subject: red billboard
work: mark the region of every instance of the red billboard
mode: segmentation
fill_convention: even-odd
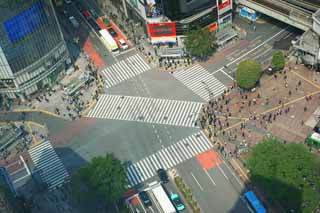
[[[150,37],[165,37],[176,36],[176,23],[174,22],[164,22],[162,23],[149,23],[148,26],[149,33]]]
[[[219,0],[218,3],[218,9],[220,10],[230,5],[231,4],[231,0]]]

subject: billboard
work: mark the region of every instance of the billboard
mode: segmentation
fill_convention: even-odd
[[[15,42],[19,40],[35,30],[40,26],[46,23],[47,23],[48,20],[44,10],[43,5],[41,1],[35,3],[32,7],[24,11],[10,19],[4,22],[4,27],[11,42]]]
[[[148,26],[149,35],[152,43],[175,43],[176,41],[176,23],[174,22],[164,22],[162,23],[149,23]]]
[[[145,7],[145,11],[147,19],[148,18],[153,18],[160,17],[162,14],[161,5],[161,1],[150,0],[146,0]]]
[[[220,10],[230,5],[231,5],[231,0],[218,0],[218,9]]]

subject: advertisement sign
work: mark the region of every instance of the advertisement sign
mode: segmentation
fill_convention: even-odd
[[[162,23],[149,23],[148,26],[149,35],[152,43],[175,43],[176,41],[176,23],[174,22],[164,22]]]
[[[149,18],[154,18],[158,17],[162,15],[161,10],[161,4],[158,4],[154,1],[156,0],[147,0],[146,2],[145,9],[146,17]]]
[[[249,8],[245,7],[244,7],[240,9],[240,13],[239,13],[241,16],[246,18],[250,20],[251,21],[256,21],[257,19],[257,15],[256,11],[253,10]]]
[[[172,36],[176,36],[176,23],[174,22],[164,22],[160,23],[149,23],[148,25],[149,33],[150,37],[155,37]]]
[[[220,10],[230,5],[231,5],[231,0],[219,0],[218,3],[218,9]]]
[[[209,32],[212,32],[217,30],[218,26],[217,22],[215,22],[213,23],[208,26]]]

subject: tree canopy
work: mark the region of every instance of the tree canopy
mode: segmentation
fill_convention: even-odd
[[[244,89],[250,89],[254,87],[256,85],[260,78],[262,73],[261,65],[259,64],[255,61],[248,59],[239,63],[238,67],[237,65],[236,75],[235,75],[238,86]]]
[[[202,58],[209,55],[213,52],[214,48],[214,43],[216,39],[215,34],[214,32],[210,32],[208,28],[198,28],[188,32],[187,35],[186,39],[184,41],[185,47],[187,51],[188,52],[192,55],[197,57],[201,57]]]
[[[280,204],[288,213],[292,208],[296,212],[313,212],[319,202],[320,198],[319,192],[320,186],[320,168],[319,161],[301,144],[284,144],[277,139],[273,138],[264,139],[264,140],[253,148],[251,156],[248,161],[248,166],[250,170],[252,183],[266,193],[268,199],[275,204]]]
[[[96,205],[112,206],[116,203],[121,203],[121,199],[127,188],[126,170],[124,164],[119,160],[115,158],[113,154],[107,154],[103,157],[97,157],[93,158],[91,162],[79,169],[79,171],[72,177],[71,181],[71,185],[73,193],[75,197],[80,204],[84,202],[89,203]]]
[[[285,59],[284,55],[282,51],[277,51],[273,53],[272,60],[272,66],[277,70],[282,70],[284,68],[285,64]]]

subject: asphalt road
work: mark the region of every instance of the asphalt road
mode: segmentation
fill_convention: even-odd
[[[62,120],[39,113],[27,113],[26,120],[30,120],[47,125],[50,130],[50,138],[56,148],[58,154],[67,168],[71,171],[94,157],[103,155],[107,152],[113,152],[119,159],[133,163],[166,147],[175,143],[179,140],[197,132],[198,128],[189,128],[124,121],[98,119],[94,118],[84,118],[73,122]],[[194,157],[175,166],[178,171],[192,191],[204,212],[212,212],[212,208],[217,212],[249,212],[239,196],[243,193],[243,187],[224,162],[210,169],[204,169]],[[224,57],[211,64],[203,65],[210,72],[223,83],[227,84],[239,61],[246,58],[255,58],[261,62],[270,58],[274,49],[272,44],[282,38],[287,39],[291,36],[295,37],[296,33],[287,28],[283,29],[282,25],[270,23],[266,23],[258,26],[256,31],[250,31],[250,26],[246,26],[248,30],[247,39],[239,42],[234,48],[222,50]],[[147,97],[188,101],[205,102],[195,92],[188,88],[170,74],[151,70],[121,83],[105,91],[108,94]],[[101,53],[107,65],[117,63],[113,56],[106,54],[100,42],[95,36],[90,36],[97,51]],[[74,6],[70,5],[70,13],[74,14],[81,23],[81,29],[88,30],[87,26]],[[10,114],[5,119],[0,113],[0,119],[19,120],[19,115]],[[221,69],[224,65],[228,65],[228,69]],[[244,27],[247,23],[241,23]]]

